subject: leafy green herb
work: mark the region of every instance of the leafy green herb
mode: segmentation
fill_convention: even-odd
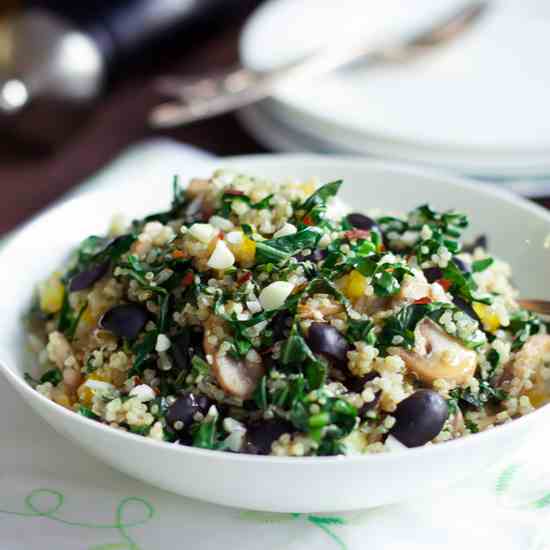
[[[256,254],[255,258],[257,264],[260,264],[270,262],[277,264],[285,261],[289,258],[289,254],[274,247],[265,242],[259,241],[256,244]]]
[[[497,367],[500,360],[500,354],[493,348],[491,348],[487,354],[487,359],[491,366],[493,371],[496,367]]]
[[[296,254],[304,249],[315,249],[322,235],[322,231],[318,228],[314,227],[307,227],[291,235],[269,240],[256,242],[256,264],[261,264],[269,262],[279,263]]]
[[[477,433],[479,432],[479,428],[477,424],[469,419],[465,418],[467,419],[464,420],[466,428],[473,434]]]
[[[73,313],[69,303],[69,293],[66,286],[64,286],[63,295],[62,305],[60,310],[58,322],[58,330],[63,333],[69,329],[73,321]]]
[[[355,267],[361,274],[372,279],[372,283],[376,296],[385,297],[395,295],[399,290],[405,274],[412,274],[411,270],[405,264],[399,263],[377,263],[376,259],[371,257],[360,258],[354,263]]]
[[[71,323],[70,327],[67,329],[66,334],[68,340],[71,341],[73,340],[77,329],[80,322],[85,311],[88,306],[87,300],[81,307],[78,313]]]
[[[259,409],[263,410],[267,409],[268,405],[267,386],[267,376],[263,376],[257,386],[253,394],[252,398],[258,407]]]
[[[338,180],[323,185],[312,194],[306,200],[298,209],[304,212],[304,217],[309,216],[313,222],[318,223],[323,219],[328,201],[337,194],[343,182],[342,180]]]
[[[486,258],[486,259],[475,261],[472,264],[472,270],[474,273],[481,272],[485,270],[491,266],[494,262],[494,258]]]
[[[128,377],[137,375],[141,375],[148,361],[151,354],[155,351],[155,347],[158,335],[157,329],[146,333],[142,340],[133,345],[132,351],[135,355],[135,359],[131,368],[128,372]]]
[[[252,203],[251,199],[247,195],[227,192],[223,194],[221,201],[222,205],[220,209],[220,215],[226,218],[230,217],[232,208],[231,208],[234,201],[239,201],[244,203],[253,209],[258,210],[266,209],[270,208],[270,202],[273,197],[273,194],[271,194],[260,201],[256,203]]]
[[[399,345],[408,349],[413,348],[415,340],[414,331],[417,324],[437,307],[433,304],[412,304],[403,308],[396,314],[387,319],[379,336],[379,343],[384,348],[394,345],[394,337],[401,337],[402,341]]]
[[[456,239],[460,237],[461,231],[469,225],[467,215],[454,211],[438,212],[432,209],[430,205],[426,204],[418,207],[409,214],[409,229],[421,229],[423,225],[429,225],[431,229],[436,228],[440,230],[444,234]]]
[[[427,304],[412,304],[404,307],[396,314],[388,318],[385,323],[379,338],[380,345],[384,348],[394,345],[394,337],[401,338],[400,346],[410,349],[414,346],[415,338],[414,330],[419,322],[425,318],[429,318],[440,325],[444,331],[445,327],[439,323],[443,314],[447,311],[455,312],[459,310],[454,305],[441,302],[434,302]],[[477,330],[461,341],[468,347],[474,349],[486,342],[486,338],[483,332]]]
[[[99,416],[94,413],[91,409],[80,404],[78,406],[77,413],[81,415],[93,420],[99,420]]]
[[[469,303],[476,301],[485,304],[491,304],[493,300],[491,296],[487,294],[479,294],[477,285],[474,280],[471,273],[464,273],[455,262],[451,260],[443,272],[443,278],[451,282],[450,292],[455,295],[458,295]]]
[[[193,436],[193,446],[195,447],[207,449],[215,449],[217,445],[217,438],[218,434],[217,423],[217,418],[212,419],[207,419],[195,427],[192,434]]]
[[[167,290],[159,285],[152,285],[145,275],[151,269],[147,267],[141,262],[137,256],[129,255],[127,263],[120,264],[120,268],[124,270],[124,274],[135,280],[141,287],[152,292],[160,294],[167,294]]]
[[[313,361],[311,360],[305,363],[305,376],[310,390],[315,390],[323,386],[326,381],[328,373],[328,366],[324,361],[318,360]]]
[[[163,334],[168,332],[168,326],[170,319],[170,310],[171,296],[168,294],[159,297],[160,306],[158,327],[158,331]]]
[[[139,435],[143,436],[147,436],[149,434],[151,427],[149,426],[129,426],[129,428],[130,432]]]
[[[357,341],[363,341],[370,345],[375,345],[377,338],[374,329],[374,323],[370,320],[355,320],[350,318],[348,321],[348,329],[346,333],[346,337],[351,344]]]
[[[53,368],[45,372],[41,377],[39,381],[40,384],[45,384],[43,383],[50,382],[54,386],[56,386],[62,381],[63,377],[61,370],[57,368]]]
[[[241,228],[243,232],[246,236],[251,237],[253,234],[253,230],[251,225],[247,224],[243,224],[242,223]]]
[[[530,336],[540,332],[544,324],[540,318],[534,314],[525,310],[520,310],[510,316],[510,324],[508,329],[513,335],[512,351],[516,351],[521,348]]]
[[[487,380],[479,380],[479,393],[473,393],[470,388],[456,388],[450,391],[450,396],[458,402],[463,402],[469,406],[479,410],[484,407],[487,402],[499,403],[507,398],[507,393],[501,389],[493,387]]]
[[[192,373],[195,377],[200,375],[207,376],[210,372],[210,365],[203,359],[199,355],[194,355],[191,360],[192,369]]]
[[[334,444],[350,433],[356,425],[357,409],[346,401],[338,398],[328,397],[323,394],[318,401],[318,412],[311,413],[310,401],[307,397],[295,401],[290,412],[290,420],[298,430],[308,433],[311,438],[320,443],[320,454],[326,454],[337,447]]]

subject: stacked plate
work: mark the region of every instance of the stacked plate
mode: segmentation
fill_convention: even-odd
[[[374,67],[363,66],[324,77],[314,82],[280,88],[273,97],[240,113],[244,124],[266,145],[277,150],[351,153],[368,155],[427,165],[500,183],[529,195],[542,195],[550,192],[550,111],[547,106],[550,74],[546,56],[550,48],[550,3],[545,0],[493,0],[490,9],[472,28],[457,39],[409,63]],[[382,2],[371,0],[270,0],[255,13],[246,26],[241,39],[241,55],[244,65],[261,70],[274,69],[327,45],[344,40],[359,32],[373,46],[419,29],[463,4],[464,0],[389,0]]]

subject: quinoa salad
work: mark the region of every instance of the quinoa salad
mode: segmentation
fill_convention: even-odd
[[[175,178],[171,208],[126,225],[114,222],[107,236],[87,236],[61,268],[40,284],[26,320],[31,348],[38,358],[38,368],[26,380],[41,394],[73,412],[116,429],[175,444],[240,453],[283,456],[354,455],[441,443],[496,427],[528,413],[548,402],[550,381],[550,340],[544,320],[518,306],[507,263],[488,255],[485,237],[463,244],[460,235],[469,224],[466,215],[453,211],[438,212],[425,203],[405,215],[349,212],[336,197],[342,182],[274,182],[227,171],[216,171],[210,179],[192,179],[184,189]]]

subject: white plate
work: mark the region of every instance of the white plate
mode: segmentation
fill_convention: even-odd
[[[518,448],[534,429],[550,422],[550,407],[545,407],[506,426],[450,443],[386,454],[355,457],[313,457],[300,459],[229,454],[158,442],[110,428],[70,412],[39,395],[24,382],[23,375],[28,366],[24,350],[25,335],[20,320],[29,304],[34,285],[60,263],[70,248],[90,233],[103,232],[110,213],[122,210],[134,217],[167,205],[170,193],[168,185],[144,184],[138,179],[133,182],[132,194],[113,188],[69,201],[41,215],[15,235],[0,253],[0,283],[5,299],[1,302],[0,361],[4,375],[26,402],[58,431],[104,462],[129,475],[166,490],[215,503],[252,509],[285,512],[348,510],[400,501],[443,487],[482,469]],[[384,163],[330,157],[265,155],[230,159],[200,165],[198,177],[221,165],[276,179],[316,176],[325,181],[344,178],[342,198],[359,209],[376,206],[386,210],[409,209],[428,199],[436,208],[455,208],[469,212],[473,221],[471,234],[488,233],[493,252],[508,259],[515,269],[514,277],[524,295],[547,298],[550,263],[543,244],[550,229],[550,213],[507,193],[438,174]]]
[[[395,159],[395,151],[377,155],[372,151],[360,151],[328,140],[326,134],[312,134],[309,128],[301,126],[297,127],[293,125],[290,118],[284,121],[278,118],[262,103],[242,110],[238,113],[238,117],[247,130],[255,136],[266,148],[281,152],[303,153],[307,152],[320,153],[358,155],[373,159],[378,158],[390,161]],[[550,165],[547,171],[539,172],[540,166],[533,168],[533,173],[529,174],[523,169],[518,174],[514,174],[495,167],[492,171],[487,167],[480,169],[475,173],[469,173],[473,166],[453,166],[445,166],[445,170],[474,178],[484,183],[487,181],[523,196],[532,198],[548,196],[550,192]],[[414,165],[423,165],[428,168],[433,165],[433,156],[424,162],[418,159],[413,162]]]
[[[302,85],[280,90],[270,106],[280,116],[282,112],[296,125],[352,149],[441,165],[467,165],[470,173],[494,173],[495,166],[503,172],[526,170],[530,173],[548,170],[550,146],[550,117],[545,115],[547,90],[550,85],[550,71],[546,70],[545,52],[550,46],[550,5],[542,0],[497,0],[493,10],[468,33],[441,49],[409,65],[350,72],[330,76],[310,86]],[[254,15],[244,30],[241,43],[241,56],[246,65],[257,68],[273,67],[309,51],[329,40],[338,40],[339,33],[350,34],[349,26],[360,26],[374,44],[408,28],[404,21],[408,16],[415,29],[419,26],[419,14],[426,20],[454,3],[392,0],[382,3],[363,2],[351,0],[335,3],[328,0],[271,0]]]

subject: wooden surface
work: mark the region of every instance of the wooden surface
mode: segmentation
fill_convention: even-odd
[[[233,116],[226,116],[177,130],[153,133],[147,126],[146,117],[152,106],[161,100],[151,85],[155,74],[169,73],[190,74],[226,65],[237,61],[237,43],[240,26],[257,2],[253,0],[242,0],[238,11],[226,25],[222,20],[219,31],[209,38],[176,44],[144,57],[141,69],[121,76],[97,106],[89,122],[54,154],[38,156],[33,155],[4,138],[0,138],[0,234],[7,232],[103,166],[130,144],[155,135],[170,137],[179,141],[192,144],[220,155],[228,155],[263,152],[263,148],[241,128]],[[550,198],[544,204],[550,208]]]

